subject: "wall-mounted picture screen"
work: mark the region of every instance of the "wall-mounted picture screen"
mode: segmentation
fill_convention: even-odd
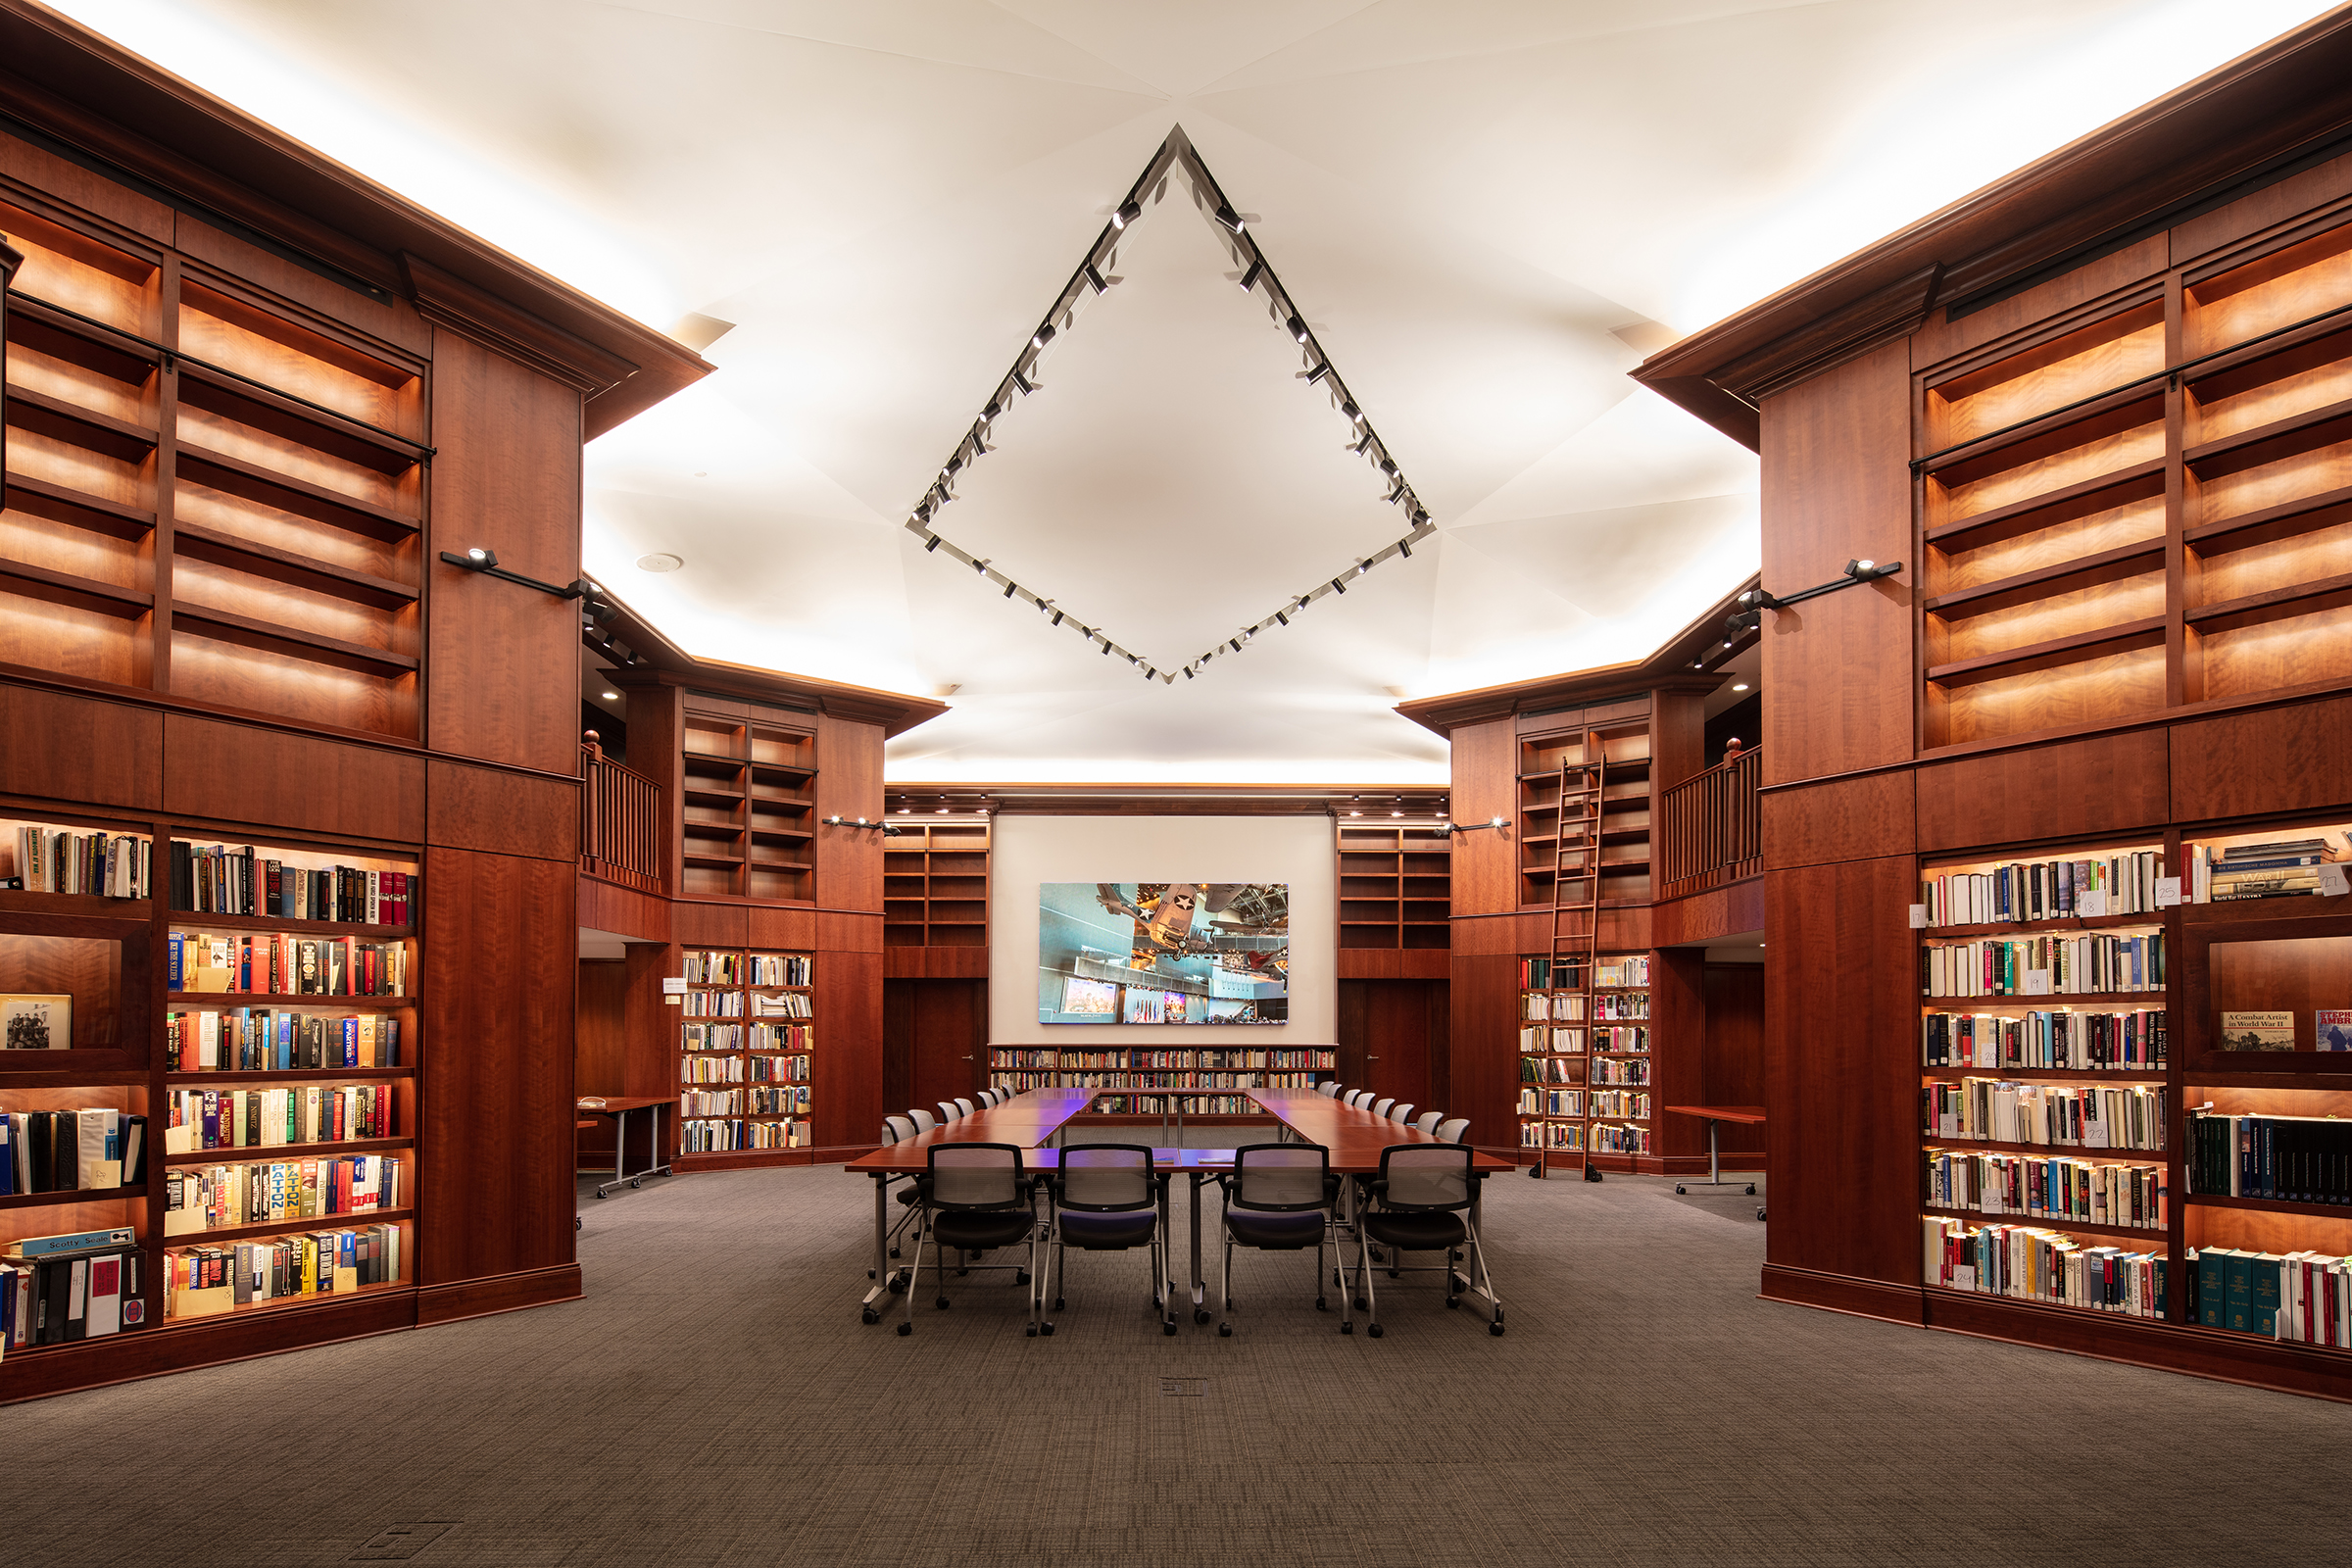
[[[1288,883],[1195,884],[1146,883],[1051,883],[1041,885],[1040,1022],[1228,1025],[1278,1024],[1288,1021]]]

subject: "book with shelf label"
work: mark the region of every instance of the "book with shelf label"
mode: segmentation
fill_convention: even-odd
[[[2132,1317],[2161,1318],[2166,1312],[2168,1256],[2160,1250],[2132,1250],[2111,1245],[2086,1245],[2060,1230],[2034,1225],[1988,1224],[1976,1227],[1958,1219],[1930,1216],[1923,1218],[1926,1279],[1931,1286],[2065,1307],[2075,1307]]]
[[[690,949],[682,954],[674,986],[682,986],[678,1031],[678,1155],[691,1156],[804,1150],[813,1147],[813,1054],[816,1036],[812,999],[813,965],[807,954],[745,950]]]
[[[2352,830],[2341,829],[2279,839],[2239,839],[2191,845],[2189,854],[2191,899],[2198,904],[2246,902],[2288,897],[2342,896],[2347,892],[2346,861],[2352,858]]]
[[[282,1088],[168,1090],[164,1098],[169,1115],[164,1136],[167,1154],[176,1155],[224,1149],[380,1140],[401,1137],[396,1107],[401,1095],[393,1084],[305,1085]]]

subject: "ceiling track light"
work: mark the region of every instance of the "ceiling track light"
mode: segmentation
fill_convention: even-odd
[[[1406,559],[1410,559],[1411,553],[1410,539],[1400,539],[1397,543],[1396,547],[1401,556]]]
[[[924,547],[926,553],[935,552],[943,542],[943,537],[931,532],[927,537]]]
[[[1260,277],[1264,274],[1265,267],[1263,261],[1253,258],[1250,266],[1239,281],[1239,285],[1243,292],[1248,293],[1251,291]]]
[[[1341,407],[1342,414],[1353,422],[1362,423],[1363,416],[1357,405],[1351,400],[1343,400]]]
[[[1122,230],[1142,215],[1142,207],[1138,201],[1131,199],[1122,204],[1112,215],[1110,220],[1113,228]]]
[[[1035,391],[1033,386],[1017,368],[1011,375],[1011,381],[1025,397]]]
[[[1330,368],[1328,363],[1322,363],[1314,367],[1305,377],[1309,386],[1318,383],[1330,374]]]
[[[1083,271],[1085,278],[1098,296],[1107,292],[1107,281],[1091,260],[1085,265]]]
[[[1056,336],[1056,328],[1049,321],[1041,326],[1032,338],[1032,346],[1041,350]]]
[[[1212,216],[1217,223],[1237,235],[1244,231],[1246,223],[1242,217],[1235,212],[1229,204],[1219,205]]]
[[[1007,580],[1004,597],[1008,600],[1014,597],[1018,589],[1018,585]]]
[[[1292,316],[1286,323],[1288,329],[1298,343],[1303,345],[1310,340],[1307,325],[1298,316]]]

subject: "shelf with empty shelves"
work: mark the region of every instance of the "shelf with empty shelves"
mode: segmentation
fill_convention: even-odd
[[[76,403],[11,383],[5,409],[8,425],[126,463],[139,464],[151,456],[160,441],[155,430]]]
[[[177,553],[299,588],[381,610],[400,610],[417,603],[420,591],[413,585],[313,558],[208,527],[184,522],[173,525],[174,548]]]
[[[421,531],[420,519],[343,492],[229,455],[184,442],[177,443],[175,458],[179,476],[214,490],[354,532],[384,540],[399,540]]]

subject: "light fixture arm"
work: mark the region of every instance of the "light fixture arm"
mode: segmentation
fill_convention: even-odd
[[[876,831],[885,837],[901,836],[902,829],[879,820],[870,821],[862,816],[852,820],[837,813],[820,820],[824,825]]]
[[[440,553],[440,562],[473,573],[495,577],[536,590],[566,601],[589,597],[591,590],[586,578],[576,579],[567,586],[555,585],[503,568],[495,552],[478,547],[464,554],[446,551]]]
[[[1854,586],[1891,576],[1904,568],[1901,562],[1880,563],[1867,559],[1850,559],[1839,578],[1786,595],[1774,595],[1759,587],[1741,595],[1739,602],[1743,608],[1726,620],[1726,635],[1732,639],[1760,628],[1762,611],[1767,610],[1784,610],[1803,601]]]
[[[1459,823],[1448,820],[1445,825],[1445,830],[1449,834],[1457,834],[1484,829],[1501,830],[1507,825],[1505,817],[1495,816],[1484,822],[1472,823]]]

